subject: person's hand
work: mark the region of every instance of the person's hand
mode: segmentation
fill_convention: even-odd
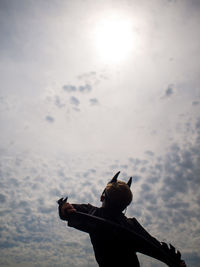
[[[186,267],[186,264],[184,260],[181,260],[180,263],[180,267]]]
[[[73,206],[72,204],[71,206],[71,204],[67,202],[68,203],[64,203],[62,206],[60,211],[61,213],[62,218],[67,219],[68,219],[68,215],[74,212],[76,212],[76,210]]]

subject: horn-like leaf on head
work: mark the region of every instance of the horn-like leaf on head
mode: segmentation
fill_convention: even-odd
[[[169,243],[170,249],[170,251],[174,253],[175,255],[175,247],[170,244]]]
[[[68,196],[62,201],[67,202],[68,198]]]
[[[130,177],[129,182],[128,180],[127,184],[129,187],[130,189],[132,182],[132,177]]]
[[[120,173],[120,171],[116,173],[109,183],[113,183],[117,182],[117,179]]]

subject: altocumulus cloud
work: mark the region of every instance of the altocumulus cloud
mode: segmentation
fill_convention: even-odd
[[[0,204],[2,204],[6,202],[6,199],[5,195],[1,194],[0,195]]]
[[[63,85],[63,87],[62,87],[64,91],[69,93],[74,92],[79,92],[83,93],[85,92],[89,92],[93,89],[92,88],[90,84],[86,84],[77,86],[73,85]]]
[[[75,178],[79,173],[70,171],[72,164],[69,170],[65,162],[57,164],[44,159],[24,154],[1,158],[0,168],[1,174],[1,190],[0,195],[1,203],[0,207],[1,225],[0,229],[1,235],[1,239],[0,243],[1,251],[0,266],[16,265],[23,266],[24,265],[33,266],[37,264],[41,266],[48,265],[61,266],[94,266],[94,257],[90,250],[91,246],[85,235],[80,233],[77,235],[75,231],[68,232],[65,228],[65,224],[59,221],[57,214],[57,207],[56,200],[63,195],[69,193],[71,200],[76,196],[76,201],[85,202],[89,190],[87,185],[84,180],[77,183]],[[94,172],[86,169],[87,176],[86,179]],[[95,197],[92,192],[89,201],[94,202]],[[78,160],[73,168],[77,170]],[[90,254],[85,258],[85,251]],[[66,231],[64,237],[62,231]],[[77,254],[73,251],[77,248]],[[92,182],[90,186],[94,186]]]
[[[56,199],[68,195],[71,203],[89,203],[99,205],[99,196],[110,177],[118,170],[122,170],[121,179],[126,181],[129,176],[133,176],[133,184],[132,188],[134,197],[133,204],[128,209],[128,216],[135,216],[147,229],[153,235],[160,240],[170,242],[180,249],[189,266],[199,266],[199,241],[197,237],[200,230],[199,223],[199,204],[200,150],[200,119],[195,124],[196,139],[192,142],[180,143],[173,143],[165,154],[161,156],[149,151],[144,154],[143,158],[139,158],[134,155],[125,159],[104,157],[106,155],[86,154],[59,155],[56,160],[48,156],[40,157],[28,153],[4,155],[0,155],[0,174],[1,178],[0,197],[1,203],[0,207],[1,225],[0,229],[1,237],[0,243],[1,251],[0,265],[5,266],[14,265],[27,266],[96,266],[90,242],[87,234],[78,232],[74,229],[66,229],[66,224],[58,219]],[[162,266],[158,263],[152,262],[150,266]],[[153,262],[141,257],[142,261]]]

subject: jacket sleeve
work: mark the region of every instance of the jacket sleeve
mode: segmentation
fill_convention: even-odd
[[[144,228],[135,218],[130,218],[132,219],[128,219],[128,220],[131,225],[133,230],[150,242],[158,246],[161,244],[158,240],[149,234]]]
[[[158,260],[163,262],[169,266],[173,267],[180,266],[180,252],[176,253],[175,248],[171,246],[170,248],[164,243],[159,242],[156,238],[152,237],[140,224],[135,218],[131,218],[133,219],[128,219],[132,227],[132,230],[138,234],[141,238],[142,242],[138,242],[138,244],[135,244],[134,247],[136,251],[154,258]]]
[[[96,208],[90,204],[72,204],[72,205],[77,211],[88,214],[89,214],[93,213],[91,212]]]
[[[71,227],[72,227],[85,232],[90,233],[94,231],[95,231],[96,227],[94,223],[86,217],[85,219],[84,217],[79,215],[78,213],[74,212],[75,213],[71,213],[68,218],[68,226]],[[73,206],[78,212],[88,214],[93,214],[93,213],[97,208],[93,206],[90,204],[72,204]]]

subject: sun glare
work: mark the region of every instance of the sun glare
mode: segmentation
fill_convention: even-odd
[[[98,56],[103,60],[111,63],[112,62],[118,62],[125,59],[130,53],[133,47],[133,34],[131,24],[129,20],[113,18],[114,19],[104,19],[100,21],[97,25],[95,32],[95,39]]]

